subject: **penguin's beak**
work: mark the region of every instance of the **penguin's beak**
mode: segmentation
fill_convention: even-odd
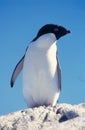
[[[69,30],[66,31],[67,34],[72,32]]]

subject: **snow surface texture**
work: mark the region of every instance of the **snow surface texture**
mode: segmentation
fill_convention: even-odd
[[[58,104],[54,107],[47,107],[43,106],[36,108],[31,109],[31,108],[12,113],[8,114],[9,115],[0,116],[0,130],[85,130],[85,103],[82,103],[77,105],[63,104]]]

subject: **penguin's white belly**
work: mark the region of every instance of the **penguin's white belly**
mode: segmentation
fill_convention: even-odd
[[[56,53],[53,53],[56,51],[54,47],[51,49],[47,51],[46,51],[42,49],[36,48],[32,46],[33,47],[28,48],[24,61],[23,72],[23,91],[24,97],[29,107],[31,107],[43,105],[55,105],[57,100],[59,96],[58,83],[57,70],[57,66]]]

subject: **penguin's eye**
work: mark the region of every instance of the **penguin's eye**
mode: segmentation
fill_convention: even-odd
[[[56,32],[60,30],[57,28],[54,29],[55,33]]]

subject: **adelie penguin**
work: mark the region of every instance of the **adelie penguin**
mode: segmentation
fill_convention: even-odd
[[[43,105],[47,106],[52,105],[50,106],[55,106],[58,100],[61,89],[61,72],[58,60],[58,56],[57,51],[58,53],[56,42],[63,36],[71,32],[62,26],[53,24],[47,24],[41,28],[37,34],[37,36],[30,42],[29,46],[26,50],[26,52],[25,54],[18,63],[15,68],[11,78],[11,87],[13,87],[15,81],[22,69],[23,71],[23,92],[24,98],[28,106],[29,107],[34,108],[32,107],[37,107]]]

